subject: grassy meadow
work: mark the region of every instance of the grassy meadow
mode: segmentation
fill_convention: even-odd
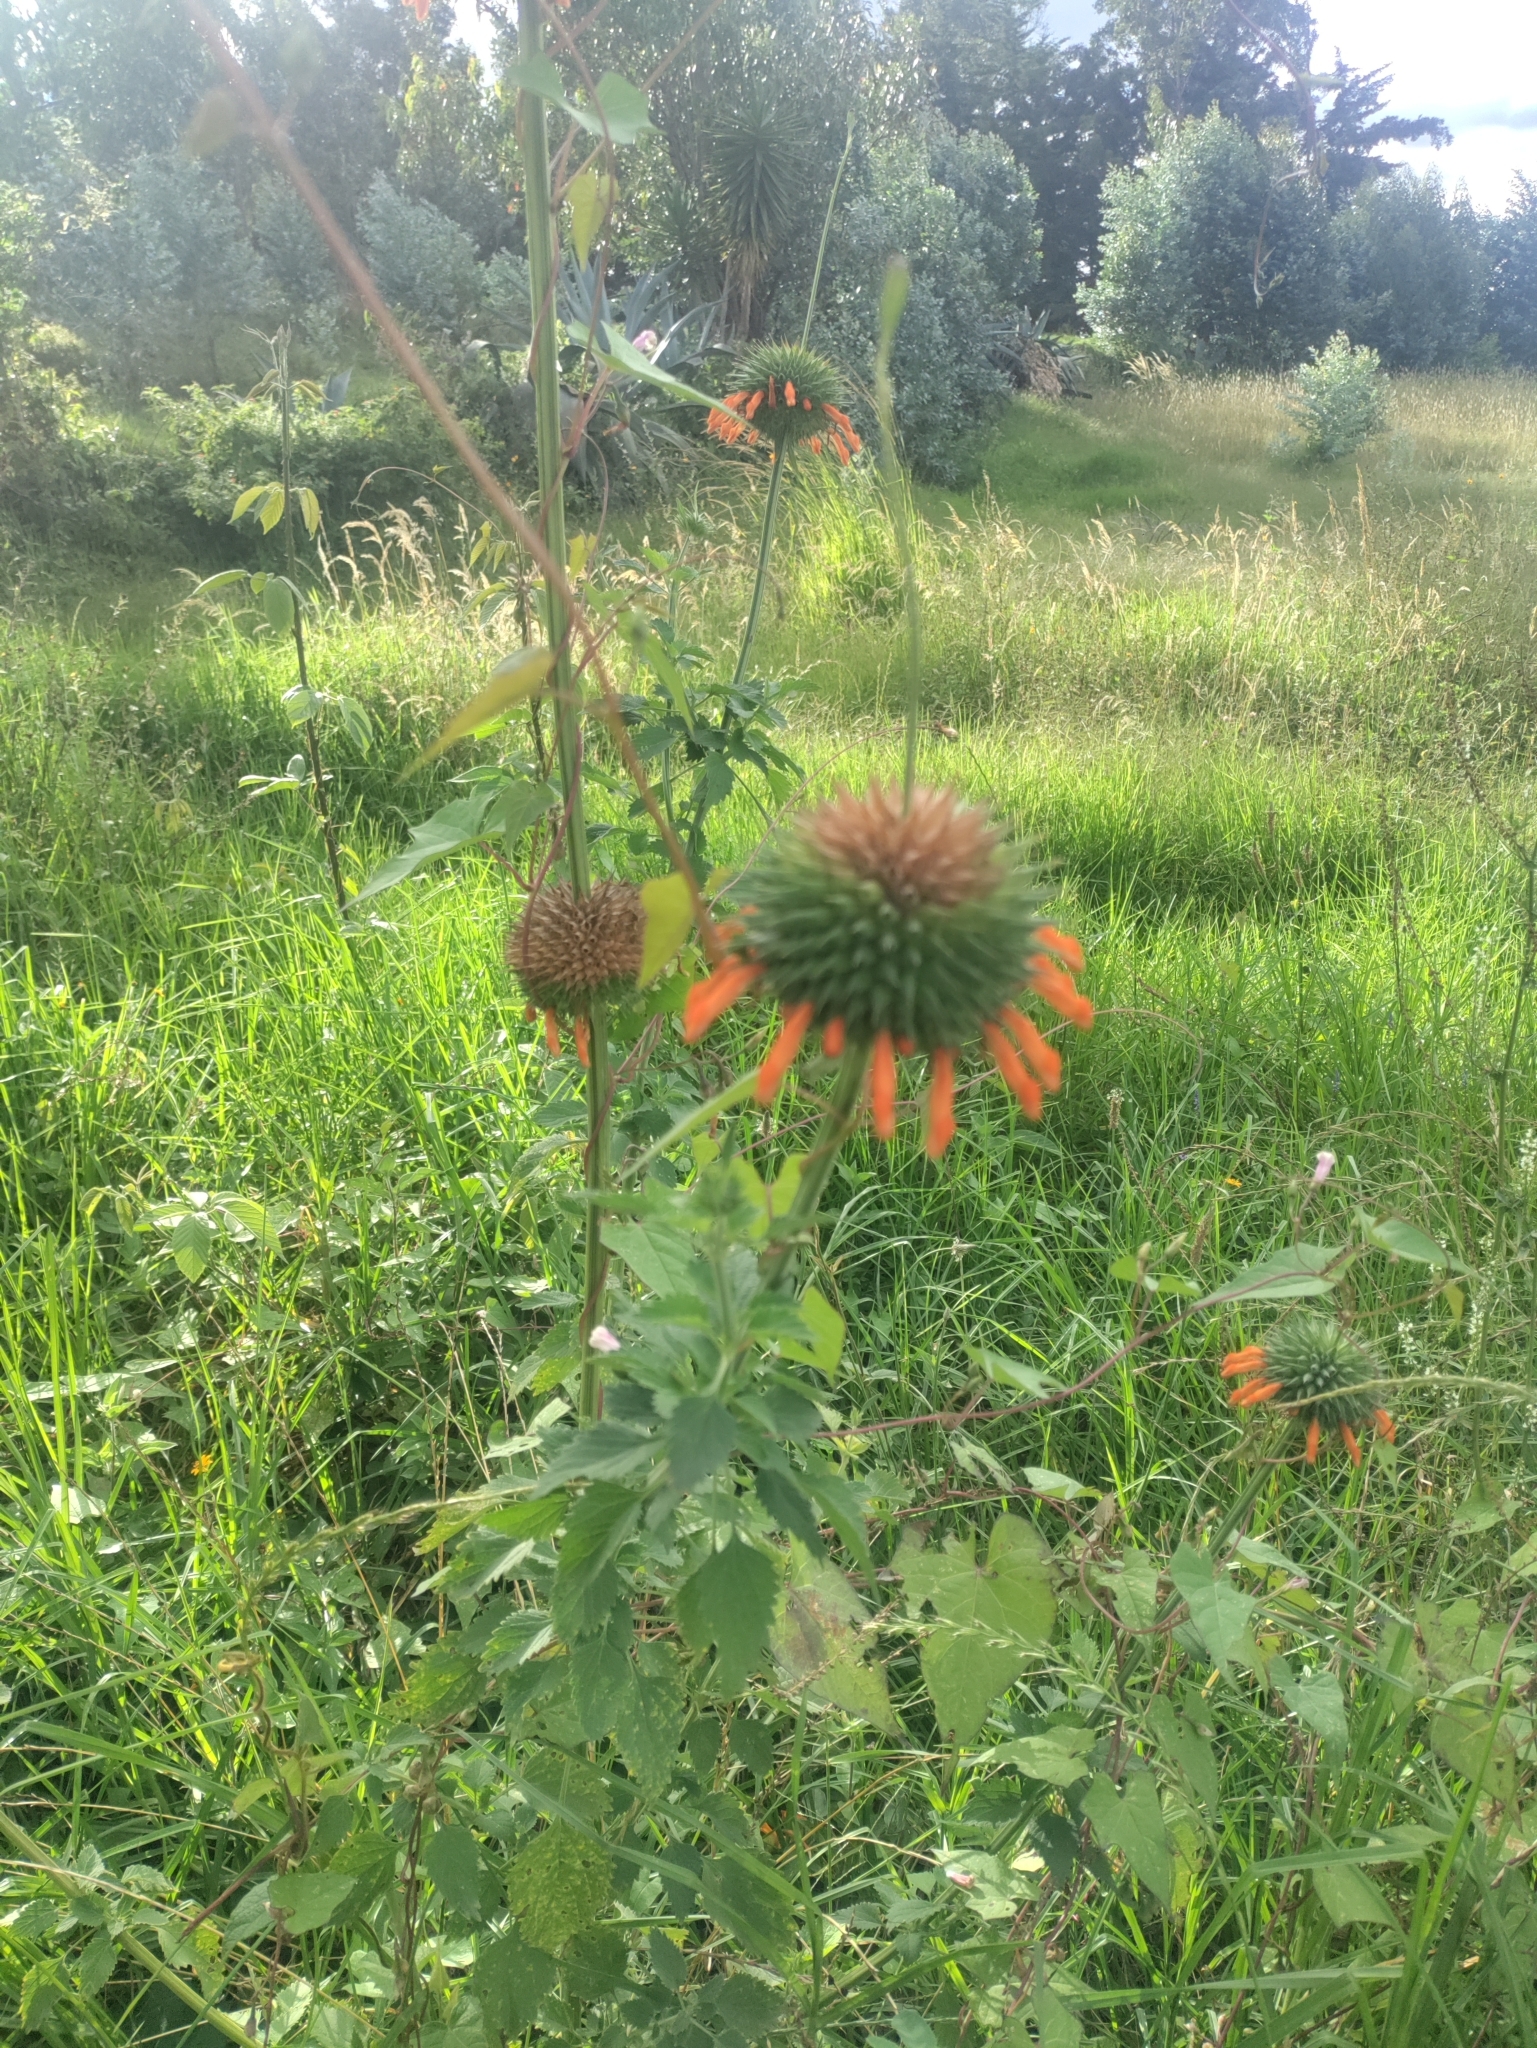
[[[817,1274],[849,1326],[834,1409],[839,1455],[897,1528],[1012,1501],[1046,1528],[1062,1560],[1064,1625],[988,1737],[1029,1736],[1066,1708],[1149,1728],[1175,1866],[1163,1896],[1136,1857],[1076,1850],[1055,1791],[1012,1834],[1006,1770],[819,1709],[799,1774],[830,1973],[908,2048],[982,2040],[1468,2048],[1537,2043],[1532,1589],[1537,1459],[1537,1095],[1531,1043],[1537,708],[1537,386],[1451,376],[1398,383],[1393,431],[1361,463],[1307,472],[1272,457],[1280,393],[1264,383],[1103,385],[1086,404],[1014,408],[970,497],[918,491],[928,714],[921,769],[985,799],[1051,864],[1099,1016],[1038,1127],[976,1063],[963,1077],[958,1141],[935,1167],[910,1120],[890,1148],[857,1139],[828,1191]],[[550,1397],[538,1346],[579,1285],[581,1220],[568,1202],[582,1073],[524,1021],[501,960],[518,890],[485,852],[433,864],[338,929],[318,835],[299,795],[244,800],[238,780],[286,761],[288,656],[245,616],[166,606],[128,632],[19,609],[0,623],[0,1428],[0,1728],[8,1841],[0,1919],[0,2037],[99,2044],[228,2039],[168,1977],[282,2040],[356,2044],[400,2038],[359,1954],[386,1950],[385,1925],[268,1948],[230,1916],[283,1811],[272,1745],[350,1761],[369,1801],[405,1668],[450,1618],[411,1510],[495,1477],[498,1449]],[[345,869],[359,883],[496,743],[400,775],[499,649],[454,534],[406,523],[352,538],[360,598],[321,610],[311,666],[376,718],[374,748],[331,742]],[[788,496],[757,668],[794,678],[782,740],[814,793],[900,771],[901,579],[871,474],[808,474]],[[1380,1358],[1398,1436],[1352,1468],[1337,1441],[1310,1470],[1286,1425],[1233,1413],[1217,1366],[1266,1314],[1191,1306],[1241,1267],[1297,1242],[1364,1247],[1333,1300]],[[752,510],[734,479],[700,477],[685,505],[624,527],[697,569],[681,618],[707,650],[727,647],[746,605]],[[617,1121],[636,1149],[762,1054],[763,1022],[744,1010],[691,1054],[675,1039],[623,1081]],[[1156,1623],[1158,1570],[1245,1492],[1249,1550],[1216,1587],[1248,1601],[1244,1647]],[[446,1921],[430,1958],[436,2048],[472,2040],[468,1941]],[[967,1948],[933,1889],[965,1857],[988,1858],[1010,1901]],[[82,1965],[100,1915],[58,1872],[107,1876],[141,1948]],[[736,1132],[770,1160],[806,1125],[815,1076]],[[722,812],[712,858],[739,869],[766,831],[764,805],[740,792]],[[790,1779],[726,1762],[775,1856]],[[452,1766],[459,1810],[491,1812],[474,1758],[514,1739],[491,1725]],[[567,1990],[568,2035],[620,2048],[627,2022]],[[1032,1407],[998,1356],[1083,1392]],[[1144,1617],[1109,1588],[1133,1556],[1155,1564]],[[941,1959],[895,2025],[880,1981]],[[1057,1996],[1022,2008],[1009,1986],[1038,1951]],[[623,1894],[620,1919],[667,1931],[666,1900]],[[624,866],[626,796],[593,796]],[[219,1902],[200,1947],[176,1921]]]

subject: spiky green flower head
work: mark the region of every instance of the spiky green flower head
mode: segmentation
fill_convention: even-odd
[[[840,1020],[848,1037],[868,1044],[883,1030],[925,1051],[964,1043],[1013,998],[1024,980],[1027,960],[1039,950],[1045,892],[1035,871],[1016,856],[983,810],[963,803],[951,790],[919,789],[906,809],[900,787],[875,785],[862,797],[846,790],[795,821],[784,831],[750,877],[751,907],[744,911],[736,949],[762,966],[766,986],[787,1009],[809,1002],[812,1029]]]
[[[783,1005],[782,1028],[759,1070],[757,1100],[772,1101],[810,1028],[821,1027],[825,1053],[869,1059],[871,1117],[877,1137],[889,1141],[897,1125],[897,1056],[926,1051],[932,1076],[926,1111],[928,1152],[938,1159],[954,1134],[953,1099],[956,1056],[966,1040],[980,1033],[1003,1079],[1032,1118],[1041,1116],[1043,1093],[1061,1085],[1061,1057],[1013,1002],[1028,988],[1084,1031],[1092,1026],[1093,1008],[1071,981],[1084,962],[1078,943],[1040,920],[1045,891],[984,810],[964,803],[954,791],[873,784],[862,798],[846,790],[786,826],[751,872],[752,903],[743,910],[729,956],[690,992],[684,1008],[684,1038],[694,1043],[754,985]]]
[[[1392,1418],[1372,1401],[1369,1389],[1383,1377],[1380,1363],[1367,1348],[1347,1336],[1335,1323],[1317,1315],[1302,1312],[1279,1324],[1260,1345],[1227,1355],[1222,1367],[1223,1378],[1242,1378],[1247,1382],[1230,1397],[1231,1405],[1244,1408],[1272,1401],[1307,1426],[1307,1462],[1315,1462],[1322,1429],[1338,1430],[1355,1463],[1361,1462],[1355,1434],[1370,1422],[1391,1442],[1396,1437]]]
[[[708,415],[707,429],[728,444],[744,438],[753,445],[766,438],[777,452],[805,442],[818,454],[826,443],[845,464],[862,445],[847,414],[838,404],[842,382],[833,364],[814,351],[792,343],[763,343],[750,350],[738,367],[739,387]]]

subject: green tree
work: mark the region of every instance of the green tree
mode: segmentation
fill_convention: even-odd
[[[1518,173],[1504,216],[1487,225],[1486,250],[1489,263],[1489,287],[1485,318],[1487,330],[1494,335],[1506,360],[1526,368],[1537,369],[1537,180]]]
[[[1055,318],[1074,314],[1078,289],[1095,273],[1102,230],[1101,192],[1109,169],[1134,162],[1144,137],[1144,96],[1135,71],[1101,30],[1086,44],[1056,43],[1040,32],[1040,7],[1007,0],[906,0],[903,17],[915,27],[919,62],[934,103],[958,133],[983,132],[999,136],[1025,171],[1037,196],[1042,242],[1040,290]]]
[[[989,358],[989,327],[1014,318],[1039,278],[1034,193],[1008,150],[995,136],[957,136],[939,116],[929,112],[909,133],[870,152],[860,171],[858,187],[836,230],[820,331],[825,344],[858,378],[868,378],[874,357],[882,282],[891,253],[908,255],[913,281],[891,358],[897,415],[907,456],[925,475],[950,482],[962,477],[977,436],[1008,398],[1010,386]]]
[[[1214,107],[1253,134],[1276,120],[1295,120],[1298,103],[1292,70],[1306,72],[1316,30],[1307,0],[1245,0],[1242,14],[1227,0],[1101,0],[1113,43],[1133,59],[1152,111],[1179,123],[1203,117]]]
[[[1434,170],[1419,178],[1404,169],[1390,177],[1371,180],[1334,223],[1346,278],[1341,321],[1353,340],[1375,349],[1388,369],[1422,369],[1463,360],[1477,339],[1486,291],[1486,267],[1472,210],[1446,204],[1440,180]]]
[[[1112,172],[1105,193],[1106,226],[1099,279],[1080,299],[1093,329],[1126,349],[1161,353],[1187,365],[1215,370],[1288,367],[1325,340],[1338,321],[1339,268],[1322,193],[1297,154],[1258,142],[1234,121],[1214,112],[1171,133],[1142,170]]]

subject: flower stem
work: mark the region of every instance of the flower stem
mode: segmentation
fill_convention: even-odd
[[[834,212],[837,195],[851,153],[855,130],[855,116],[852,106],[847,114],[845,147],[831,188],[809,294],[801,342],[803,348],[809,347],[814,314]]]
[[[750,609],[739,652],[732,683],[733,692],[740,689],[745,679],[749,657],[756,631],[765,587],[781,485],[786,465],[786,451],[780,451],[772,468],[764,510],[756,575]]]
[[[565,462],[561,428],[559,371],[555,332],[556,228],[544,101],[525,91],[519,91],[517,123],[524,176],[533,337],[531,356],[542,535],[556,564],[567,561],[563,485]],[[590,892],[590,873],[581,786],[580,711],[572,673],[570,616],[560,593],[546,577],[544,594],[549,644],[557,651],[552,677],[557,761],[567,814],[565,852],[573,890],[580,897]],[[592,1327],[601,1320],[608,1266],[596,1206],[588,1211],[584,1296],[579,1325],[582,1364],[578,1413],[581,1423],[596,1420],[602,1404],[598,1362],[589,1342]],[[606,1186],[610,1062],[605,1007],[594,1004],[590,1022],[585,1183],[590,1190]],[[544,27],[539,0],[518,0],[520,60],[531,66],[544,56]]]
[[[802,1237],[809,1230],[839,1152],[859,1120],[864,1079],[870,1056],[870,1046],[850,1044],[843,1054],[829,1106],[803,1167],[795,1197],[784,1218],[775,1227],[774,1237],[762,1257],[761,1272],[766,1285],[772,1287],[785,1277]]]
[[[904,767],[904,800],[910,805],[916,777],[922,672],[922,613],[911,530],[911,507],[898,453],[890,363],[893,340],[910,290],[911,274],[905,259],[894,256],[888,265],[880,312],[880,333],[875,369],[875,401],[881,429],[881,467],[888,509],[902,573],[907,635],[906,745]]]

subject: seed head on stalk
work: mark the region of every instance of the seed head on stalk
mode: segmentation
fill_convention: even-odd
[[[530,1019],[543,1011],[547,1046],[555,1056],[560,1052],[559,1019],[570,1019],[580,1058],[586,1065],[588,1028],[593,1002],[608,1003],[634,990],[641,968],[644,936],[644,913],[638,888],[627,882],[604,879],[581,897],[565,882],[540,888],[531,898],[520,920],[506,934],[504,956],[525,994]]]
[[[788,448],[806,443],[816,455],[829,449],[845,466],[863,445],[847,414],[837,403],[842,387],[837,370],[827,359],[796,343],[767,343],[752,349],[739,366],[740,389],[732,391],[707,415],[707,431],[729,445],[745,439],[750,446],[767,439],[777,458]]]
[[[1000,1074],[1032,1118],[1041,1116],[1044,1092],[1060,1087],[1061,1059],[1017,1003],[1032,992],[1082,1030],[1092,1027],[1093,1009],[1071,978],[1084,966],[1080,947],[1039,915],[1046,895],[1036,872],[1013,852],[988,814],[947,789],[916,788],[906,805],[900,785],[874,782],[862,797],[846,789],[787,825],[758,866],[726,961],[690,992],[684,1015],[685,1038],[692,1043],[752,987],[782,1004],[781,1029],[760,1070],[757,1099],[771,1102],[810,1031],[820,1029],[829,1056],[851,1045],[869,1047],[871,1117],[877,1136],[889,1141],[896,1128],[897,1057],[927,1053],[932,1073],[926,1112],[928,1153],[937,1159],[952,1138],[955,1059],[967,1041],[980,1036]]]
[[[1299,1314],[1276,1326],[1262,1343],[1228,1354],[1221,1365],[1222,1378],[1245,1381],[1229,1396],[1232,1407],[1247,1408],[1271,1402],[1305,1425],[1305,1459],[1310,1465],[1317,1461],[1323,1429],[1337,1429],[1354,1465],[1362,1463],[1357,1433],[1369,1423],[1390,1443],[1396,1441],[1396,1426],[1389,1412],[1371,1403],[1366,1390],[1383,1376],[1380,1364],[1366,1348],[1346,1336],[1336,1324],[1316,1315]]]

